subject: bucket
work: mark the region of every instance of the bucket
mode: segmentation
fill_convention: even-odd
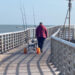
[[[36,53],[39,54],[40,54],[40,48],[36,48]]]
[[[27,52],[27,48],[24,48],[24,54],[28,53]]]

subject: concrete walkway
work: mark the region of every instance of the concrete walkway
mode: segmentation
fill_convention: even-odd
[[[47,39],[44,44],[43,51],[43,53],[39,54],[41,55],[38,55],[34,53],[28,54],[24,54],[23,51],[23,47],[25,46],[20,46],[19,48],[15,48],[15,49],[3,54],[0,54],[0,75],[59,75],[59,71],[57,71],[57,67],[56,69],[54,65],[51,65],[53,64],[49,62],[50,58],[50,51],[51,53],[50,48],[50,39]]]

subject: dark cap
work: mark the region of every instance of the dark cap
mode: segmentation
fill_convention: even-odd
[[[41,21],[40,24],[43,24]]]

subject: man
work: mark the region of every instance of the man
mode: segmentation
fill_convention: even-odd
[[[40,47],[41,52],[43,52],[42,49],[44,41],[47,37],[47,29],[46,28],[42,23],[41,21],[39,25],[36,29],[36,36],[38,43],[39,49]]]

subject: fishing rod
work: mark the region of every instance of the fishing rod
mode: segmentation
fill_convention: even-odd
[[[20,1],[20,11],[21,11],[23,24],[24,30],[27,29],[27,24],[26,13],[25,9],[24,4],[21,3],[21,0]],[[23,3],[24,3],[24,2],[23,1]]]
[[[27,29],[27,23],[26,12],[24,6],[25,5],[23,5],[24,17],[25,25],[25,29]]]
[[[66,22],[68,18],[68,14],[69,10],[68,8],[67,12],[64,23],[64,28],[66,23]]]
[[[35,16],[34,9],[33,7],[33,14],[34,26],[36,28],[35,20]],[[35,31],[33,28],[33,39],[35,36],[34,30]]]
[[[24,30],[25,32],[24,20],[23,11],[21,7],[20,9],[22,17],[23,27],[24,25]]]
[[[68,8],[67,12],[64,23],[63,30],[63,37],[64,39],[66,34],[65,33],[66,30],[65,25],[68,18],[68,14],[69,10]]]
[[[22,28],[24,28],[24,32],[25,31],[24,20],[24,14],[22,6],[22,0],[20,0],[20,9],[22,20],[23,25]]]
[[[25,30],[26,28],[25,23],[27,25],[26,19],[26,15],[24,5],[22,6],[24,7],[20,6],[20,9],[22,17],[23,24],[24,32],[24,43],[26,42],[25,39],[26,41],[25,34]],[[21,6],[21,1],[20,4]]]
[[[34,25],[36,28],[35,22],[35,18],[34,7],[33,10],[33,15]]]

